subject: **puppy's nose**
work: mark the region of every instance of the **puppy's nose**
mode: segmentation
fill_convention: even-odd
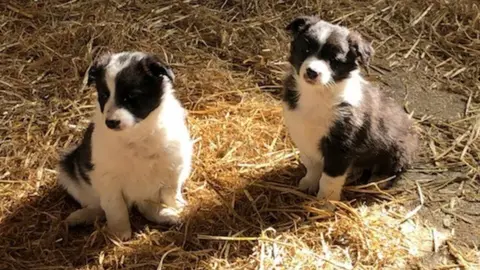
[[[306,71],[305,75],[307,79],[314,80],[316,80],[319,75],[319,73],[311,68],[307,68]]]
[[[106,120],[105,122],[107,127],[111,129],[117,129],[119,127],[120,123],[120,121],[118,120]]]

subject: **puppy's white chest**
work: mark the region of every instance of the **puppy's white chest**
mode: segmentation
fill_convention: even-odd
[[[92,178],[97,183],[92,183],[101,189],[110,189],[119,188],[130,203],[140,200],[144,200],[149,198],[153,199],[157,196],[160,189],[171,184],[170,182],[176,180],[175,173],[182,166],[181,158],[177,155],[178,149],[171,149],[167,146],[161,147],[159,143],[151,143],[146,145],[137,143],[125,144],[118,142],[111,142],[101,141],[105,138],[100,138],[98,142],[98,146],[93,149],[93,158],[94,164],[97,164],[93,172],[95,174]]]
[[[311,157],[320,158],[322,157],[320,149],[320,140],[328,133],[333,117],[332,111],[329,105],[313,100],[304,99],[300,98],[297,108],[290,110],[287,104],[284,104],[284,119],[290,135],[297,148],[303,153]]]

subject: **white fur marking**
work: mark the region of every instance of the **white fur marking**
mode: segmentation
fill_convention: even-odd
[[[319,190],[316,198],[335,201],[340,201],[343,187],[345,183],[346,179],[346,174],[341,176],[333,177],[329,176],[325,173],[323,173],[319,184]]]
[[[363,97],[363,93],[361,88],[362,86],[362,79],[360,75],[358,70],[351,72],[351,77],[345,81],[343,88],[342,95],[341,94],[343,101],[344,101],[352,105],[353,106],[359,106],[362,101]]]
[[[317,35],[317,37],[319,41],[321,44],[325,44],[330,35],[332,31],[330,27],[329,26],[328,28],[328,24],[330,24],[324,21],[320,21],[316,23],[319,24],[321,24],[319,29],[321,29]],[[327,27],[321,27],[321,25],[327,26]]]
[[[127,110],[123,108],[116,108],[116,106],[112,106],[106,113],[106,119],[111,120],[116,120],[120,121],[120,125],[119,126],[120,130],[123,130],[131,127],[135,125],[136,123],[136,119],[134,115],[132,114]]]
[[[332,73],[327,63],[326,62],[315,57],[310,57],[305,60],[301,67],[300,72],[300,79],[301,77],[304,81],[303,77],[306,72],[307,68],[309,68],[319,73],[320,81],[324,86],[332,80]]]

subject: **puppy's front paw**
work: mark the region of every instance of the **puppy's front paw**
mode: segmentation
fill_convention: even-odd
[[[332,201],[339,201],[340,199],[341,198],[335,199],[331,197],[333,196],[327,196],[322,192],[321,188],[321,186],[317,195],[317,199],[321,201],[324,201],[324,205],[321,208],[328,211],[332,212],[336,209],[336,205],[331,202]]]
[[[180,211],[185,208],[188,204],[186,200],[181,196],[177,196],[176,200],[177,206],[177,207],[179,210]]]
[[[168,207],[166,208],[164,208],[159,211],[159,223],[167,224],[170,225],[174,225],[179,223],[181,219],[180,215],[181,211],[181,209],[176,209]]]
[[[108,228],[109,232],[122,241],[125,241],[131,238],[132,234],[132,230],[131,230],[130,226],[123,226],[115,225],[117,226],[108,225]]]
[[[100,208],[82,208],[71,213],[65,220],[67,224],[71,227],[83,224],[87,225],[92,224],[96,221],[95,220],[103,217],[103,210]]]
[[[340,201],[341,199],[341,189],[324,188],[323,189],[321,185],[318,191],[317,196],[317,197],[320,200],[335,201]]]
[[[313,195],[318,191],[319,185],[319,181],[317,180],[305,177],[303,177],[300,181],[298,186],[300,190],[309,194]]]
[[[73,227],[82,224],[86,224],[87,218],[81,208],[79,210],[72,212],[65,220],[69,227]]]

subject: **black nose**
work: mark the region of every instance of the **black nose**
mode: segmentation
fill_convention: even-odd
[[[107,127],[111,129],[117,129],[120,123],[120,121],[118,120],[106,120],[105,122]]]
[[[318,73],[312,69],[311,68],[307,68],[306,70],[306,74],[307,78],[311,80],[315,80],[318,77],[319,73]]]

